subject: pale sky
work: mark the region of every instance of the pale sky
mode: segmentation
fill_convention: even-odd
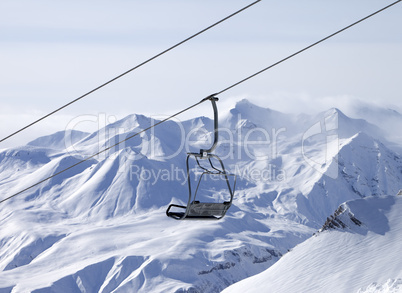
[[[1,139],[28,123],[76,98],[182,40],[252,2],[241,0],[166,1],[92,0],[81,1],[39,0],[0,0],[0,133]],[[104,88],[0,145],[0,149],[24,143],[38,136],[65,129],[69,122],[81,115],[96,117],[101,113],[112,120],[133,113],[152,115],[171,114],[195,103],[210,94],[217,92],[381,8],[393,2],[381,0],[339,0],[335,1],[301,0],[270,1],[264,0],[240,14]],[[220,108],[224,110],[238,100],[246,98],[258,105],[286,112],[316,112],[334,107],[347,108],[349,103],[359,100],[398,110],[402,110],[402,2],[395,6],[298,56],[221,95]],[[210,109],[205,106],[188,113],[183,118],[210,114]]]

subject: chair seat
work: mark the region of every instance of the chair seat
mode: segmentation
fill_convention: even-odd
[[[177,219],[189,219],[197,220],[195,219],[212,220],[217,220],[222,218],[226,213],[230,206],[231,202],[217,203],[202,203],[198,201],[195,201],[190,204],[188,208],[184,206],[170,205],[167,211],[167,216]],[[182,212],[170,212],[170,209],[172,206],[186,210],[186,211]],[[189,211],[185,217],[185,215],[187,210]]]
[[[193,202],[190,206],[188,214],[188,216],[203,217],[220,217],[224,216],[229,207],[229,202],[225,203],[209,203]]]

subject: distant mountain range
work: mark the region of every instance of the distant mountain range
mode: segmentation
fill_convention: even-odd
[[[0,292],[218,292],[252,275],[262,274],[228,288],[228,292],[250,292],[266,285],[265,280],[276,280],[271,286],[285,289],[275,292],[296,292],[292,286],[306,286],[302,292],[326,292],[318,289],[331,288],[328,292],[350,292],[349,288],[366,290],[370,286],[398,286],[401,276],[392,269],[369,269],[367,275],[357,274],[356,269],[367,266],[369,257],[385,266],[385,261],[395,258],[396,244],[401,236],[399,226],[393,223],[398,220],[395,212],[401,203],[394,195],[402,188],[402,158],[398,153],[402,145],[383,125],[370,123],[367,117],[388,110],[377,108],[366,112],[363,108],[359,120],[348,117],[337,108],[313,115],[287,114],[260,107],[242,99],[226,115],[219,117],[220,141],[215,153],[222,158],[228,170],[237,175],[235,198],[226,216],[220,221],[176,221],[164,215],[169,203],[187,203],[185,153],[208,147],[212,141],[213,121],[205,116],[184,121],[168,121],[105,152],[5,202],[0,206]],[[149,117],[134,114],[92,133],[68,130],[39,138],[26,145],[0,151],[0,201],[158,122]],[[202,182],[200,195],[212,200],[224,198],[227,192],[222,182],[211,178]],[[344,291],[332,290],[340,276],[356,274],[339,287]],[[393,110],[392,124],[397,125],[402,122],[402,116]],[[384,248],[377,256],[368,252],[383,243]],[[190,178],[196,185],[197,173]],[[329,268],[337,268],[335,277]],[[369,241],[359,248],[359,243]]]

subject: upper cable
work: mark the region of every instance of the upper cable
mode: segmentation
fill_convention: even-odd
[[[161,52],[141,63],[128,70],[97,87],[84,94],[62,106],[45,115],[29,124],[14,132],[0,140],[0,143],[6,140],[28,128],[41,121],[54,114],[67,107],[89,95],[111,83],[133,71],[141,67],[159,57],[194,38],[203,33],[207,31],[221,23],[229,19],[252,6],[261,1],[262,0],[258,0],[246,6],[235,12],[220,20],[198,32],[178,43]]]

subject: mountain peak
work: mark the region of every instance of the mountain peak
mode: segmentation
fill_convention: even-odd
[[[245,98],[237,102],[234,109],[241,113],[250,113],[250,111],[258,111],[270,112],[274,111],[272,110],[271,109],[258,106],[255,104],[249,101],[249,100]]]
[[[337,114],[342,116],[343,117],[347,117],[339,108],[333,107],[323,113],[330,115],[333,114]]]
[[[50,135],[40,137],[28,143],[29,146],[44,147],[59,150],[63,150],[66,148],[66,144],[72,145],[76,143],[89,135],[89,133],[70,129],[61,131],[54,133]]]
[[[258,106],[246,99],[242,99],[242,100],[236,103],[235,107],[231,109],[228,115],[222,119],[223,124],[229,123],[229,128],[236,129],[240,121],[242,121],[241,125],[247,125],[243,123],[247,121],[247,124],[254,125],[259,128],[278,129],[285,127],[289,127],[294,121],[293,115],[285,114],[271,109]]]
[[[251,106],[249,107],[257,106],[251,102],[246,98],[244,98],[242,99],[236,103],[236,107],[247,106]]]

